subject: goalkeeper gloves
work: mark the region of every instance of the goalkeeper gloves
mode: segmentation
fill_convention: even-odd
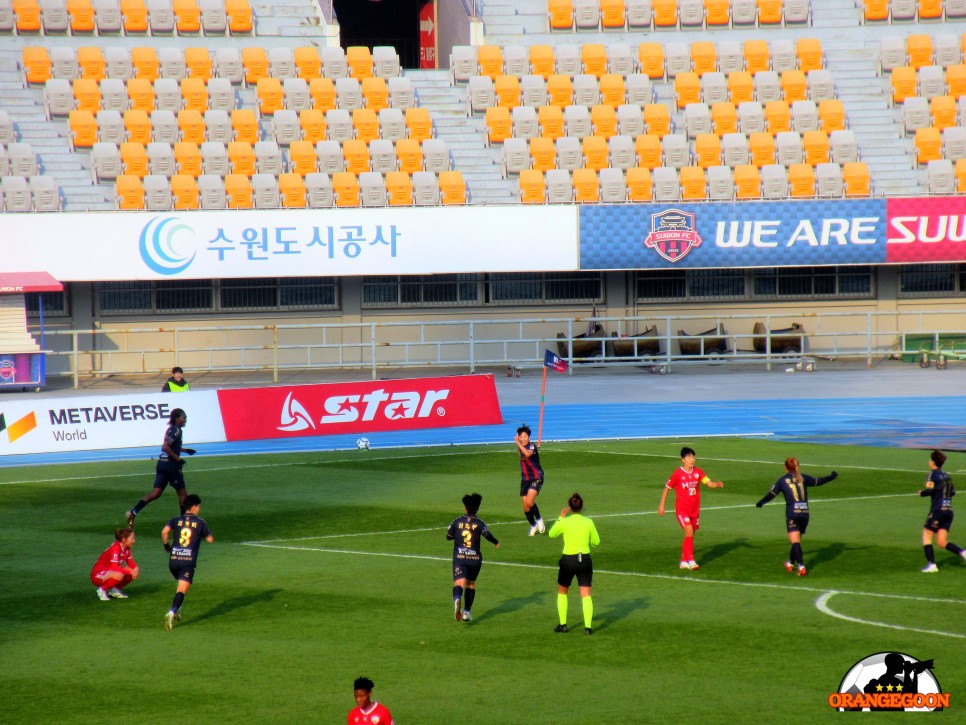
[[[189,448],[184,448],[183,451],[184,452],[191,456],[195,455],[196,451],[195,449]]]

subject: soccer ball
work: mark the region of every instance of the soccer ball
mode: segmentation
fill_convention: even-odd
[[[363,437],[364,438],[359,438],[356,442],[356,446],[358,450],[370,450],[370,442],[368,439]]]

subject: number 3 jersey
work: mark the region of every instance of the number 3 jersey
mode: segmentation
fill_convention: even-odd
[[[191,514],[185,514],[172,519],[168,522],[173,538],[170,559],[171,564],[185,564],[196,565],[201,542],[212,535],[205,520]]]
[[[481,538],[485,538],[495,545],[499,542],[489,530],[485,522],[475,516],[465,515],[454,520],[449,527],[446,534],[447,540],[454,540],[454,547],[453,558],[454,562],[482,562],[482,555],[480,544]]]

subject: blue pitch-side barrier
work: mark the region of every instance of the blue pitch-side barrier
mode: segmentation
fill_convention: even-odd
[[[777,440],[890,447],[966,449],[966,396],[939,398],[924,397],[797,400],[765,400],[616,404],[578,404],[546,406],[542,440],[549,441],[667,438],[679,444],[695,438],[714,436],[770,436]],[[539,415],[538,405],[502,407],[505,424],[499,425],[387,433],[310,437],[249,442],[195,444],[201,456],[355,449],[356,438],[365,435],[376,449],[497,443],[511,445],[516,428],[522,421],[530,425],[536,438]],[[41,464],[115,460],[145,460],[157,455],[159,447],[1,457],[0,467]]]

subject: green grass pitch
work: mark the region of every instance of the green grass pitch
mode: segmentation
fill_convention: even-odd
[[[197,574],[174,632],[161,626],[175,590],[160,542],[160,528],[178,509],[170,490],[139,515],[134,553],[143,573],[125,601],[99,602],[88,573],[129,506],[150,489],[154,468],[150,461],[0,469],[0,723],[135,723],[341,723],[352,706],[352,679],[365,674],[376,682],[374,698],[389,706],[397,723],[650,723],[825,722],[834,715],[826,700],[853,663],[874,652],[893,650],[935,661],[935,675],[959,711],[966,674],[966,562],[937,549],[940,574],[925,575],[920,534],[929,502],[916,496],[927,472],[925,451],[789,444],[766,440],[548,442],[541,452],[548,478],[538,501],[549,526],[574,490],[582,494],[603,541],[594,555],[595,634],[583,636],[576,585],[570,592],[570,634],[555,634],[555,576],[562,540],[528,536],[518,494],[518,463],[513,445],[206,458],[201,450],[186,469],[189,491],[198,492],[217,542],[203,545]],[[462,512],[460,496],[475,490],[485,497],[480,514],[503,543],[499,551],[483,541],[485,559],[471,625],[453,622],[448,523]],[[804,471],[819,475],[838,469],[840,479],[811,492],[812,519],[804,544],[808,577],[789,576],[782,565],[789,551],[780,498],[760,510],[753,505],[781,473],[788,455],[798,455]],[[703,491],[701,526],[695,541],[699,572],[678,570],[681,534],[672,514],[656,516],[662,486],[677,464],[682,442],[698,449],[698,465],[726,488]],[[962,481],[966,458],[953,452],[945,468]],[[966,546],[966,520],[954,525],[951,539]]]

